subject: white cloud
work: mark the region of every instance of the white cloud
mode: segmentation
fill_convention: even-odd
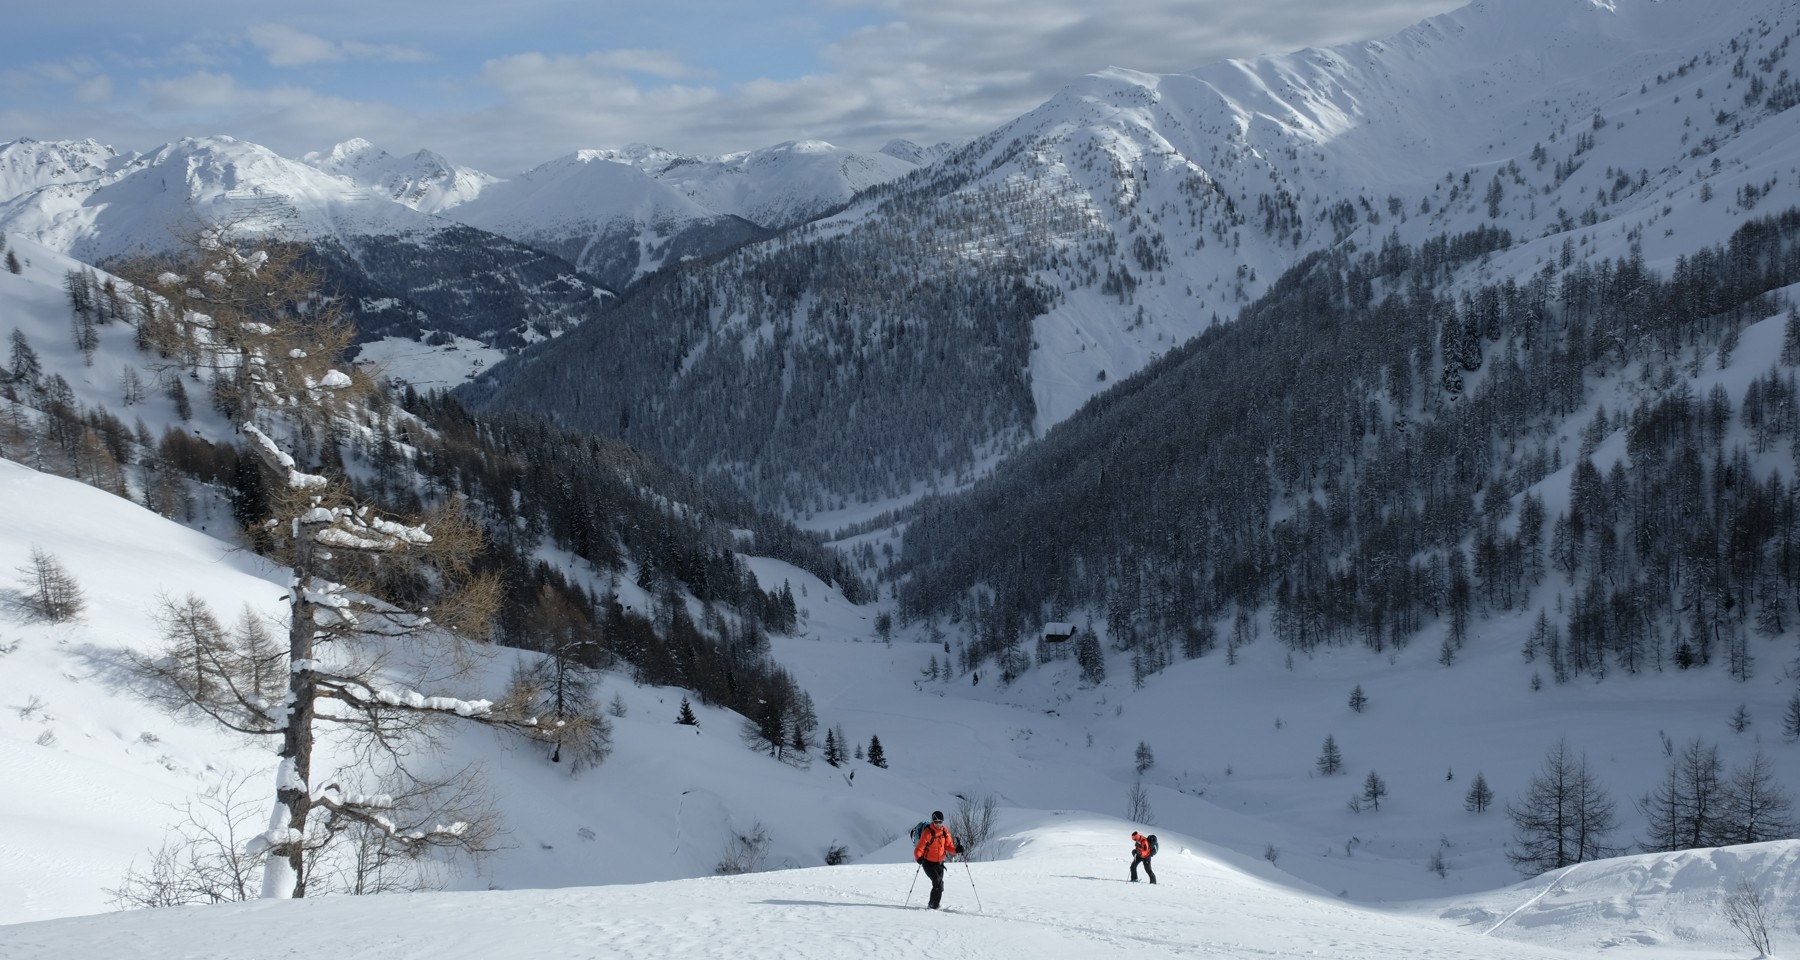
[[[186,114],[198,110],[230,110],[242,107],[255,94],[240,90],[233,76],[202,70],[179,77],[155,79],[142,85],[150,110],[162,113]]]
[[[322,62],[339,61],[344,59],[344,53],[337,45],[316,36],[279,24],[263,24],[250,27],[248,33],[251,42],[263,51],[271,65],[281,67],[299,66]]]
[[[334,42],[283,24],[266,23],[252,26],[246,31],[251,43],[263,52],[269,64],[278,67],[294,67],[350,59],[385,62],[408,63],[425,62],[431,59],[429,55],[416,49],[397,45],[370,44],[356,41]]]
[[[113,91],[113,82],[110,76],[105,74],[99,74],[76,85],[75,92],[76,99],[82,103],[91,104],[103,102],[111,98]]]
[[[609,50],[590,54],[582,59],[593,67],[627,73],[639,73],[669,79],[695,76],[698,72],[689,68],[674,55],[663,51],[647,50]]]
[[[410,47],[391,44],[370,44],[353,41],[347,41],[340,45],[347,56],[354,59],[393,63],[420,63],[431,62],[434,58],[426,52]]]

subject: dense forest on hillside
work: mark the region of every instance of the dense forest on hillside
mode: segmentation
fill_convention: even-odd
[[[458,335],[511,351],[597,318],[612,292],[599,280],[556,257],[482,231],[456,224],[430,234],[323,238],[312,242],[309,262],[321,269],[330,287],[342,297],[358,327],[359,339],[366,341],[388,336],[417,337],[423,330]]]
[[[497,574],[503,591],[492,639],[596,667],[628,664],[642,682],[680,686],[750,717],[778,752],[791,748],[796,729],[811,733],[810,699],[769,656],[767,633],[793,631],[800,615],[791,586],[763,590],[738,557],[743,553],[782,559],[840,586],[852,602],[866,601],[869,591],[837,552],[800,530],[617,442],[576,436],[520,414],[481,418],[447,396],[376,386],[353,415],[297,431],[296,455],[313,470],[346,479],[357,502],[400,516],[459,499],[487,533],[477,569]],[[257,532],[272,509],[272,494],[250,451],[171,424],[157,435],[141,421],[130,427],[109,407],[79,403],[65,378],[47,369],[23,331],[15,333],[0,377],[0,455],[89,483],[196,526],[230,531],[257,550],[270,547]],[[87,270],[65,277],[76,344],[89,351],[105,324],[129,323],[163,377],[140,379],[132,367],[122,387],[126,409],[156,389],[175,397],[178,417],[193,417],[192,388],[235,422],[241,411],[228,381],[210,376],[209,347],[166,349],[176,325],[166,302]],[[627,576],[655,600],[649,609],[633,609],[616,594]],[[545,559],[549,547],[586,562],[572,567]],[[401,598],[426,584],[383,583]],[[697,621],[688,610],[690,596],[703,612]]]
[[[1447,625],[1441,659],[1449,664],[1479,618],[1527,604],[1533,586],[1554,577],[1565,600],[1545,611],[1524,655],[1544,658],[1546,680],[1719,663],[1744,680],[1755,670],[1749,633],[1778,634],[1793,620],[1800,591],[1799,503],[1788,456],[1797,429],[1794,366],[1800,359],[1800,319],[1790,312],[1787,346],[1736,409],[1722,387],[1697,397],[1687,381],[1734,348],[1739,328],[1781,310],[1771,292],[1800,280],[1800,210],[1746,223],[1724,246],[1694,251],[1662,278],[1633,256],[1605,262],[1576,261],[1570,246],[1532,278],[1444,293],[1451,269],[1511,243],[1500,231],[1441,238],[1416,250],[1391,241],[1376,252],[1335,251],[1305,258],[1236,322],[1213,329],[1112,390],[965,495],[931,502],[909,529],[898,573],[906,615],[971,619],[970,664],[995,656],[1009,673],[1030,665],[1020,643],[1042,623],[1086,608],[1104,611],[1109,634],[1145,672],[1254,637],[1254,611],[1269,606],[1275,638],[1299,654],[1326,645],[1400,646],[1440,617]],[[1598,380],[1631,377],[1635,406],[1597,412],[1583,425],[1570,472],[1568,510],[1552,516],[1532,486],[1568,466],[1558,441]],[[1622,431],[1629,456],[1602,470],[1589,454]]]
[[[1146,203],[1145,170],[1126,170],[1098,143],[1075,148],[1075,170],[1065,170],[1045,145],[1009,130],[983,137],[932,166],[864,191],[842,219],[818,221],[715,259],[673,267],[633,288],[605,318],[501,365],[458,392],[475,408],[528,410],[580,431],[618,437],[692,472],[720,476],[758,504],[799,515],[907,495],[919,484],[967,480],[985,458],[1029,443],[1035,412],[1030,386],[1034,323],[1072,289],[1095,288],[1127,309],[1139,284],[1169,267],[1172,258],[1159,222],[1166,218],[1223,241],[1245,220],[1215,182],[1189,171],[1168,199]],[[1103,212],[1089,202],[1095,191],[1104,195]]]
[[[906,224],[875,224],[853,233],[804,242],[791,238],[740,250],[718,269],[676,269],[645,281],[596,324],[589,324],[527,355],[529,365],[507,363],[458,393],[479,409],[519,409],[545,416],[570,429],[619,437],[693,472],[722,474],[756,502],[802,513],[840,505],[849,494],[897,496],[921,478],[968,469],[993,439],[1028,440],[1032,403],[1026,378],[1032,318],[1046,310],[1048,292],[1007,264],[948,261],[932,263],[893,254],[916,245]]]

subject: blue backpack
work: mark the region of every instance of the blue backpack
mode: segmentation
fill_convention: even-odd
[[[910,836],[915,845],[916,845],[922,832],[930,825],[925,821],[921,821],[913,827],[910,832]]]

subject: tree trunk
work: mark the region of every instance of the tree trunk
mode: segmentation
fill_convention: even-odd
[[[317,695],[315,673],[310,667],[314,656],[315,604],[309,596],[316,529],[326,524],[295,519],[295,553],[290,600],[288,711],[280,752],[275,806],[271,816],[270,832],[283,838],[271,846],[266,860],[262,897],[275,899],[304,897],[306,884],[305,855],[306,829],[311,807],[310,771],[314,740],[312,727]]]

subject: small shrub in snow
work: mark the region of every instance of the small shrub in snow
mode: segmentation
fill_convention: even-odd
[[[736,875],[755,872],[762,868],[772,841],[761,821],[756,821],[746,830],[728,829],[726,843],[719,862],[715,868],[716,873],[722,875]]]
[[[1772,938],[1770,933],[1768,911],[1759,891],[1747,881],[1739,878],[1735,891],[1726,897],[1722,908],[1726,918],[1748,943],[1751,948],[1757,950],[1759,958],[1772,956]]]
[[[1148,825],[1154,823],[1154,812],[1148,800],[1148,792],[1139,780],[1127,792],[1127,810],[1126,819],[1136,823]]]
[[[981,859],[981,851],[992,835],[996,820],[996,798],[991,794],[978,799],[959,794],[957,808],[949,819],[948,826],[960,850],[967,859]]]
[[[24,575],[25,589],[20,599],[26,612],[38,620],[54,623],[70,622],[79,618],[85,605],[85,597],[74,576],[47,550],[33,546],[30,564],[17,569]]]

